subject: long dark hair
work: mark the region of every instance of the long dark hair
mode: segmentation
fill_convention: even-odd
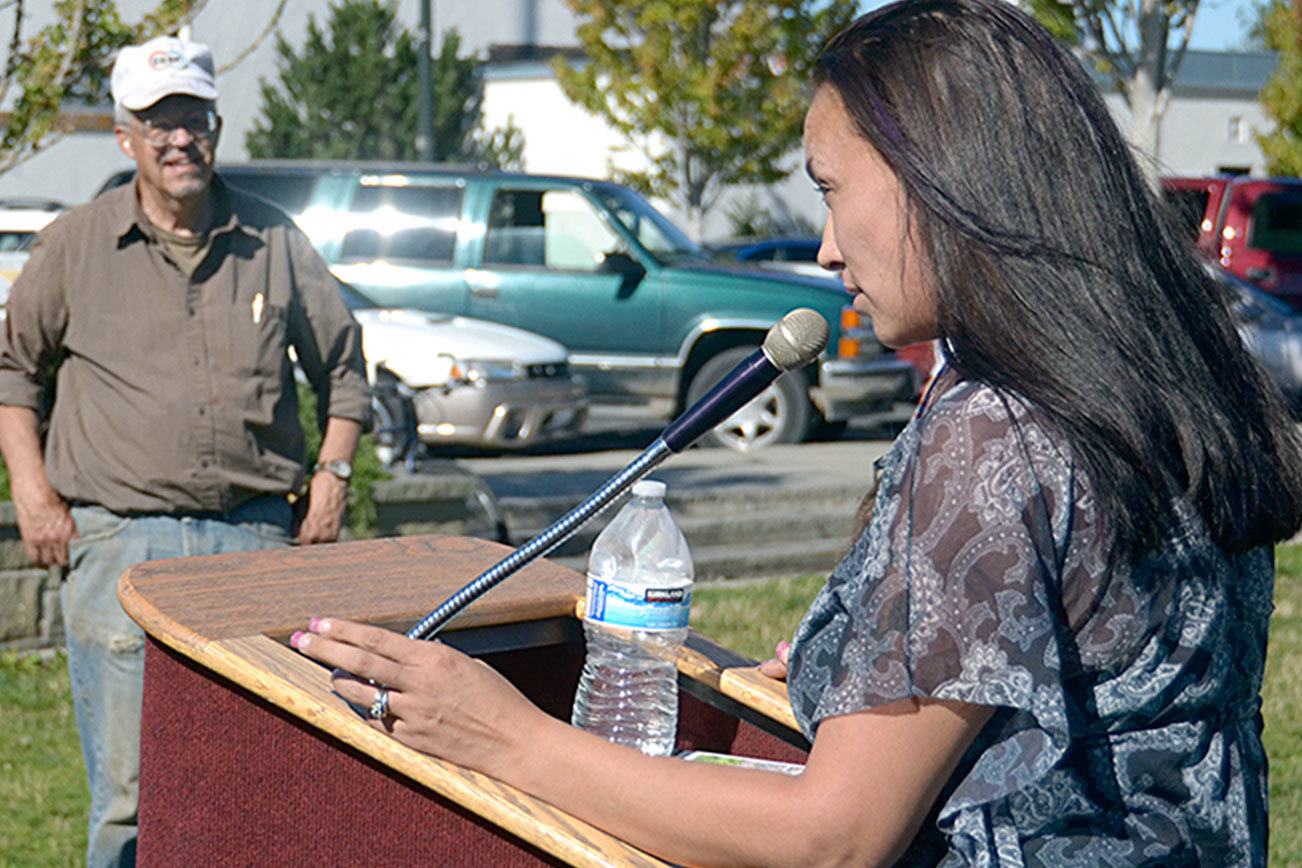
[[[1187,496],[1218,543],[1232,552],[1288,538],[1302,525],[1302,447],[1280,399],[1241,344],[1222,292],[1166,220],[1086,71],[1043,28],[1004,0],[905,0],[864,15],[830,42],[816,65],[815,85],[834,87],[861,134],[895,171],[907,196],[911,227],[931,268],[941,331],[961,375],[1031,401],[1062,430],[1090,478],[1122,552],[1158,548],[1174,526],[1174,501]]]

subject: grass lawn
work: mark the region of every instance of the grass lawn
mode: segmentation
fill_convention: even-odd
[[[72,707],[64,658],[18,657],[7,655],[0,657],[0,709],[4,709],[0,733],[0,825],[0,867],[84,865],[89,796]]]
[[[3,711],[0,739],[0,837],[0,868],[80,864],[84,858],[87,793],[63,658],[0,656],[0,707]],[[1271,865],[1302,864],[1302,545],[1278,548],[1278,576],[1264,693],[1265,741],[1270,761]],[[701,588],[696,591],[692,625],[700,632],[740,652],[760,659],[769,655],[777,641],[789,637],[822,582],[821,576]]]

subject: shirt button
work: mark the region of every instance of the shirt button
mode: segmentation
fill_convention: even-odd
[[[207,459],[201,459],[199,463],[201,468],[206,469],[210,466],[210,461]]]
[[[198,357],[194,357],[192,361],[194,366],[198,367],[201,363],[201,361]]]
[[[198,407],[198,415],[202,417],[206,414],[206,408],[202,407]]]

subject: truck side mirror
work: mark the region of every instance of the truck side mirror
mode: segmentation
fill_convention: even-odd
[[[598,268],[598,272],[620,275],[622,279],[619,292],[620,297],[628,296],[646,274],[646,270],[636,259],[626,252],[618,251],[612,251],[604,254]]]

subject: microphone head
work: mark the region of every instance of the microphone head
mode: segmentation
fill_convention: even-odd
[[[771,328],[767,334],[762,346],[764,354],[773,365],[783,371],[796,370],[813,361],[826,347],[829,337],[829,327],[825,319],[817,312],[808,308],[799,308],[790,312]]]

